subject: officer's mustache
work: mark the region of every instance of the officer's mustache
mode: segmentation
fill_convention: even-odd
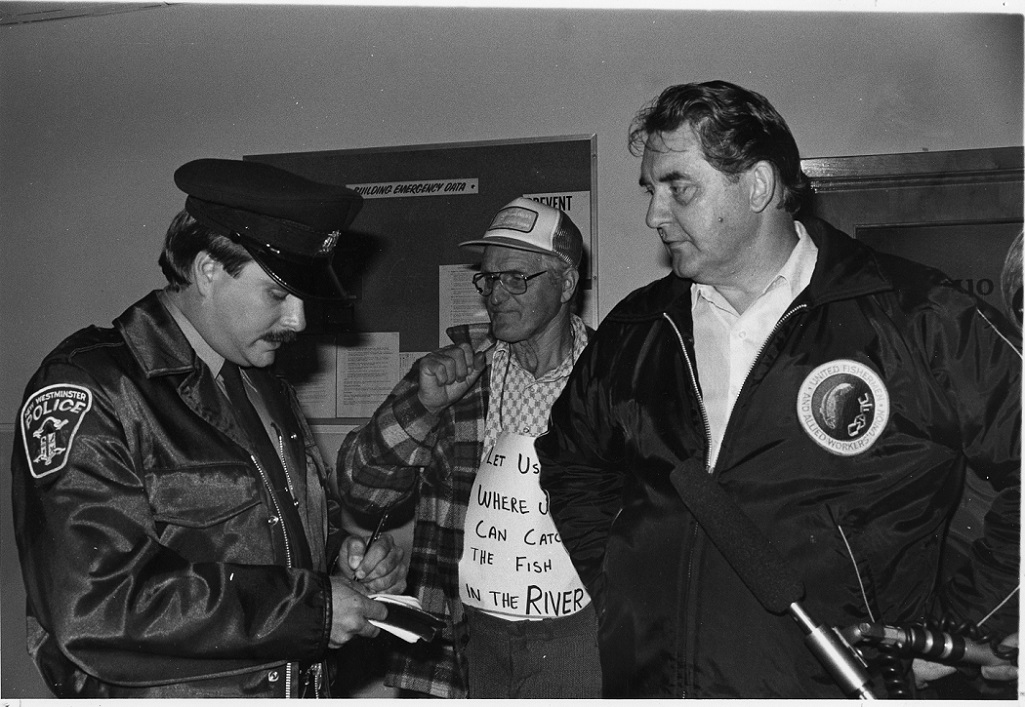
[[[290,330],[282,330],[278,331],[272,332],[264,336],[263,339],[269,342],[276,343],[287,343],[295,341],[297,337],[297,332]]]

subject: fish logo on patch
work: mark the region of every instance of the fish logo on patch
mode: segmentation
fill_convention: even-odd
[[[841,456],[855,456],[868,450],[882,434],[890,414],[890,403],[888,391],[877,373],[864,364],[849,359],[838,359],[819,366],[810,373],[801,384],[797,400],[797,414],[802,427],[812,440],[831,453]]]
[[[57,384],[45,387],[30,395],[23,406],[19,418],[26,455],[32,477],[39,479],[60,470],[66,465],[74,438],[86,413],[92,408],[92,391],[81,386],[69,384]]]

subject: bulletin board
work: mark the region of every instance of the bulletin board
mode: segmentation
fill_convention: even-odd
[[[596,228],[596,136],[592,134],[493,141],[251,155],[243,159],[265,162],[316,181],[347,186],[364,195],[363,207],[339,247],[351,249],[351,266],[342,278],[350,296],[344,304],[307,302],[307,333],[281,357],[281,365],[298,390],[311,419],[342,419],[367,417],[409,367],[410,359],[443,345],[444,326],[487,320],[480,297],[470,282],[480,253],[458,247],[459,242],[481,237],[500,208],[521,195],[565,210],[584,235],[585,256],[581,268],[580,316],[591,326],[596,326],[597,295],[595,238]]]

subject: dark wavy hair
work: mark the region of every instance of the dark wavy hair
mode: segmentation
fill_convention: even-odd
[[[783,187],[782,208],[791,213],[796,213],[810,192],[809,182],[801,167],[798,148],[786,122],[764,96],[736,85],[719,80],[702,83],[681,84],[667,88],[653,101],[636,115],[630,127],[628,148],[636,157],[641,155],[649,138],[656,134],[672,132],[687,124],[693,128],[701,144],[704,157],[713,167],[733,179],[759,161],[767,161],[775,167]]]
[[[157,261],[172,291],[179,291],[191,285],[191,266],[197,255],[205,250],[220,263],[231,276],[237,277],[243,268],[252,258],[246,250],[227,237],[216,232],[194,219],[186,210],[182,210],[174,218],[167,231],[163,249]]]

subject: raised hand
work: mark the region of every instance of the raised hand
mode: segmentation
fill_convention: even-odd
[[[470,345],[464,343],[443,348],[429,354],[420,361],[419,390],[418,396],[421,402],[430,412],[437,414],[461,398],[479,377],[485,367],[485,355],[481,353],[474,353]]]

